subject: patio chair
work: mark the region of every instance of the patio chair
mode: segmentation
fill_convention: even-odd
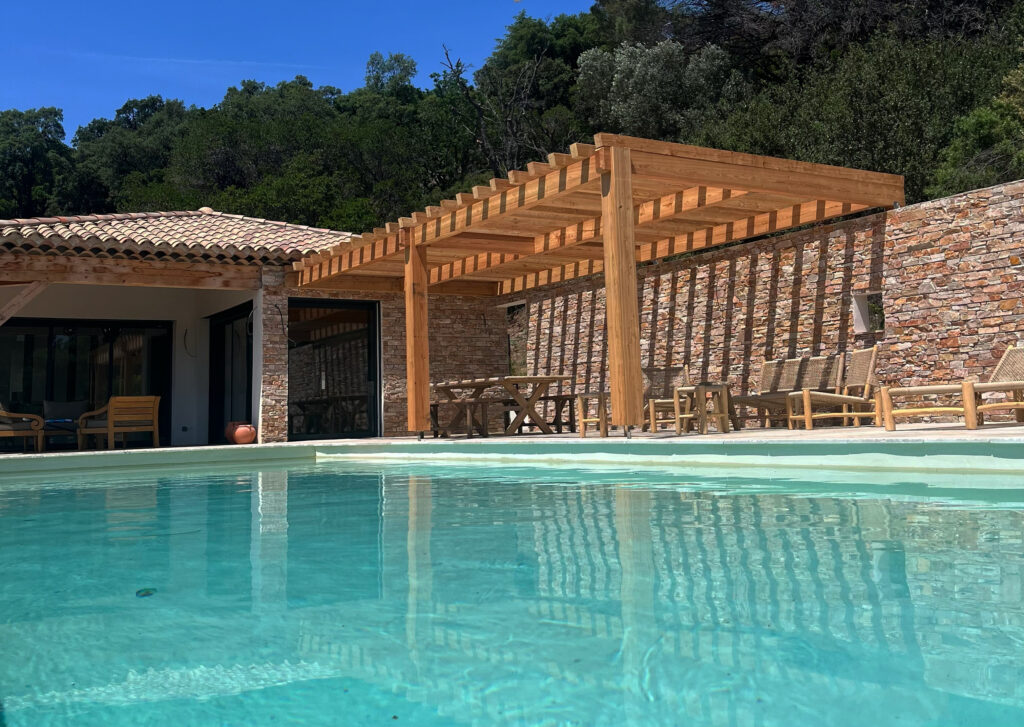
[[[107,449],[114,449],[116,434],[122,434],[122,440],[125,434],[139,432],[152,432],[153,447],[159,447],[159,424],[158,420],[160,396],[114,396],[109,399],[108,404],[100,409],[84,413],[78,418],[78,449],[84,449],[89,436],[101,437],[106,435]]]
[[[739,428],[739,421],[756,418],[770,427],[774,421],[787,420],[787,399],[791,393],[800,391],[804,388],[823,391],[827,390],[838,391],[838,381],[842,367],[841,357],[835,355],[811,357],[767,360],[762,365],[758,394],[731,397],[732,406],[754,409],[755,413],[744,417],[734,417],[733,425]]]
[[[609,433],[609,395],[604,392],[588,392],[576,395],[577,421],[580,438],[586,438],[588,424],[596,424],[600,437],[607,437]],[[589,401],[592,399],[596,400],[595,411],[595,416],[589,417]]]
[[[681,367],[644,368],[646,388],[645,397],[648,422],[647,426],[650,432],[656,432],[661,425],[669,424],[673,426],[677,434],[682,434],[684,430],[688,432],[695,417],[694,395],[697,387],[690,380],[689,367],[685,365]]]
[[[966,380],[961,383],[902,387],[881,387],[879,394],[879,406],[885,427],[889,431],[895,430],[895,417],[901,417],[936,414],[956,414],[964,417],[966,429],[975,430],[984,420],[984,412],[999,409],[1008,409],[1014,411],[1016,422],[1024,422],[1024,349],[1011,346],[1004,353],[987,382],[982,383]],[[896,409],[893,402],[893,397],[951,395],[960,397],[960,406],[943,406],[939,405]],[[983,404],[982,395],[986,393],[1002,393],[1007,395],[1006,399]]]
[[[42,417],[34,414],[11,412],[6,410],[4,405],[0,402],[0,437],[5,438],[19,437],[33,440],[36,452],[44,451],[45,442],[44,437],[44,421]]]
[[[791,392],[786,399],[787,422],[790,429],[796,429],[801,422],[808,430],[813,429],[815,420],[842,418],[844,425],[853,422],[855,426],[860,426],[860,419],[870,417],[879,425],[879,417],[873,394],[878,345],[871,348],[857,351],[845,355],[846,370],[842,378],[842,385],[834,390],[828,385],[822,390],[807,385],[800,392]],[[837,372],[842,372],[844,357],[840,356]]]

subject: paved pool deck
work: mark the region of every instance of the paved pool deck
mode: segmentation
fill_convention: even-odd
[[[0,455],[0,485],[12,477],[76,477],[92,472],[123,473],[135,470],[225,468],[247,470],[338,462],[393,464],[423,463],[433,465],[581,467],[622,470],[652,468],[664,470],[743,471],[755,476],[773,476],[784,470],[825,470],[839,472],[910,472],[952,475],[998,475],[1007,487],[1024,490],[1024,425],[994,423],[970,432],[961,425],[936,423],[905,426],[892,433],[876,427],[831,427],[808,431],[776,428],[753,428],[727,433],[675,435],[671,432],[636,433],[628,440],[619,430],[607,438],[574,434],[476,437],[431,438],[401,437],[348,440],[326,440],[262,445],[183,447],[103,451]]]

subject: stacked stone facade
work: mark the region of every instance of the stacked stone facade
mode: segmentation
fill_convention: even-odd
[[[655,371],[689,366],[693,378],[729,381],[736,393],[756,389],[761,361],[768,358],[826,354],[880,344],[879,381],[902,385],[977,377],[984,381],[1007,346],[1024,337],[1024,264],[1024,181],[719,249],[639,268],[638,275],[643,367]],[[604,333],[604,283],[601,275],[529,291],[526,296],[529,325],[526,356],[529,373],[561,372],[574,376],[576,391],[607,389],[607,357]],[[854,332],[854,295],[882,292],[885,331]]]
[[[288,385],[288,356],[287,331],[289,290],[285,287],[285,274],[283,269],[267,267],[263,270],[261,291],[257,297],[259,335],[255,337],[254,345],[258,346],[259,350],[254,357],[254,367],[258,364],[259,368],[254,377],[260,384],[257,433],[259,443],[287,441]]]

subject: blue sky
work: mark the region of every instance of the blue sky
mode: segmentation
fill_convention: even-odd
[[[429,73],[438,70],[445,44],[462,60],[478,68],[518,11],[542,18],[589,9],[592,0],[487,0],[319,2],[297,0],[289,3],[178,0],[172,3],[54,1],[46,5],[15,1],[6,5],[5,70],[0,78],[0,109],[56,106],[63,109],[68,139],[79,126],[96,117],[110,117],[126,99],[158,94],[205,107],[220,101],[226,88],[250,77],[270,84],[304,74],[316,85],[332,84],[347,91],[362,85],[366,60],[373,51],[406,53],[418,61],[419,85],[429,86]]]

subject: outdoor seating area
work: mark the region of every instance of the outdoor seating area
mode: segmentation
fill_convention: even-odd
[[[509,376],[444,382],[432,384],[431,429],[434,437],[510,435],[523,434],[526,427],[543,434],[574,432],[585,438],[591,432],[605,438],[617,428],[628,438],[635,432],[690,434],[727,433],[744,429],[751,420],[768,429],[784,423],[788,430],[812,430],[821,425],[860,427],[865,419],[892,432],[895,417],[959,414],[966,429],[977,429],[984,421],[985,411],[1013,410],[1016,422],[1024,423],[1024,348],[1009,346],[988,381],[908,387],[877,387],[876,376],[879,350],[877,346],[830,355],[763,360],[758,386],[754,394],[734,395],[727,382],[691,381],[688,366],[645,370],[644,404],[646,419],[640,428],[614,426],[609,391],[546,395],[552,384],[571,385],[572,376]],[[948,405],[932,404],[896,408],[893,398],[952,396],[960,402]],[[496,413],[502,413],[501,428],[494,426]],[[1002,394],[1004,398],[982,399],[984,394]],[[513,393],[513,399],[493,394],[497,391]]]
[[[127,446],[126,435],[136,433],[150,434],[153,447],[160,447],[159,412],[160,396],[114,396],[100,409],[86,411],[86,401],[64,402],[44,401],[43,415],[6,411],[0,404],[0,437],[19,437],[31,443],[35,452],[40,453],[46,451],[48,439],[52,437],[76,438],[78,451],[94,448],[115,449],[119,440],[122,446]]]

